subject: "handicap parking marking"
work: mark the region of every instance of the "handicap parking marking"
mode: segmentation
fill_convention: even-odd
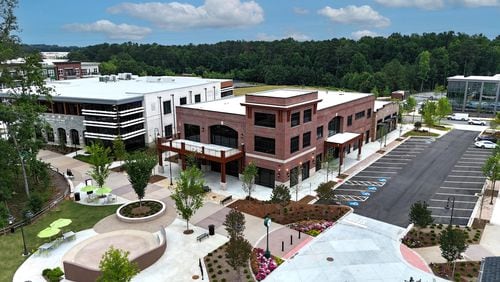
[[[386,182],[381,182],[363,181],[349,180],[345,182],[344,183],[344,184],[349,185],[353,185],[370,186],[378,186],[380,187],[384,185],[385,183]]]
[[[378,178],[378,181],[381,182],[385,182],[388,180],[385,178]]]
[[[371,191],[377,191],[378,190],[377,187],[373,186],[369,186],[367,189]]]
[[[369,196],[367,197],[371,196],[371,193],[369,192],[361,192],[361,195],[364,196]]]
[[[359,206],[359,202],[355,201],[349,201],[348,204],[350,206]]]

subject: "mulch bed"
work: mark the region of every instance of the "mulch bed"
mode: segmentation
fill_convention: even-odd
[[[298,201],[298,203],[308,204],[310,202],[316,199],[317,198],[311,195],[307,195],[305,196]]]
[[[434,224],[429,227],[422,229],[419,232],[418,229],[414,228],[402,239],[402,243],[406,245],[411,248],[427,247],[439,245],[439,237],[441,233],[446,227],[441,224],[437,225]],[[477,244],[479,243],[482,231],[481,229],[472,229],[468,227],[464,228],[460,226],[460,229],[467,233],[468,237],[467,244]]]
[[[214,282],[221,282],[242,281],[246,281],[251,282],[255,281],[253,277],[250,272],[251,271],[248,265],[242,268],[239,276],[237,271],[227,264],[225,257],[225,251],[226,243],[204,257],[205,266],[206,268],[205,270],[208,275],[209,279],[205,279]]]
[[[350,208],[346,206],[335,206],[314,204],[312,205],[291,201],[288,205],[284,207],[278,204],[264,202],[254,199],[248,200],[239,200],[229,205],[229,207],[258,217],[263,218],[267,215],[269,215],[273,221],[283,225],[305,220],[311,219],[336,221],[350,210]]]
[[[469,262],[456,262],[455,268],[454,279],[452,279],[453,264],[442,263],[440,264],[430,264],[430,266],[435,275],[450,280],[463,282],[476,281],[479,274],[480,266],[481,262],[477,261],[473,261]]]
[[[150,183],[155,183],[162,180],[166,179],[166,177],[159,175],[154,175],[150,177],[149,182]]]

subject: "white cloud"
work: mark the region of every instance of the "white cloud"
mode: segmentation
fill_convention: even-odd
[[[288,32],[290,33],[285,33],[285,35],[284,36],[280,36],[272,35],[264,33],[258,33],[256,37],[256,40],[263,41],[271,41],[284,39],[291,38],[297,41],[307,41],[312,39],[307,35],[299,32]]]
[[[295,8],[294,6],[293,11],[295,14],[304,15],[309,13],[309,10],[304,8],[296,7]]]
[[[115,14],[120,13],[124,13],[134,17],[149,21],[162,28],[169,30],[181,30],[186,28],[201,27],[220,28],[229,27],[239,27],[255,25],[264,21],[264,12],[260,5],[254,1],[241,2],[240,0],[205,0],[203,5],[197,7],[190,4],[175,2],[166,3],[154,2],[150,2],[138,4],[130,3],[124,3],[108,8],[108,12]]]
[[[382,5],[390,7],[406,7],[404,8],[413,7],[428,10],[433,10],[443,8],[445,4],[443,0],[376,0],[376,2]]]
[[[106,20],[100,20],[89,24],[82,24],[78,23],[70,24],[65,25],[64,28],[70,31],[79,32],[95,32],[104,33],[108,38],[113,39],[136,40],[140,40],[153,31],[149,28],[126,24],[116,24],[110,21]]]
[[[360,30],[351,33],[351,37],[356,40],[358,40],[361,38],[366,36],[370,37],[374,37],[381,36],[377,33],[369,30]]]
[[[500,6],[500,0],[452,0],[452,2],[463,5],[467,7],[477,7],[496,6]]]
[[[356,24],[364,26],[371,26],[375,27],[380,28],[386,27],[390,25],[390,20],[377,12],[367,5],[359,6],[350,5],[343,8],[337,9],[332,8],[328,6],[318,11],[319,14],[328,17],[331,21],[344,24]]]

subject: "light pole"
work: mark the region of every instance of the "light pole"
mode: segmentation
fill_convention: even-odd
[[[450,221],[449,225],[451,229],[452,225],[452,223],[454,210],[455,196],[450,196],[449,198],[448,196],[446,207],[445,205],[445,209],[449,209],[450,199],[452,200],[451,213],[450,217]]]
[[[170,156],[170,151],[168,151],[169,159],[169,170],[170,180],[170,184],[171,188],[173,186],[172,175],[172,166]]]
[[[23,227],[26,225],[26,220],[30,221],[33,216],[32,212],[30,211],[28,211],[25,215],[26,219],[22,222],[20,226],[21,230],[23,245],[23,251],[22,256],[29,256],[30,254],[28,250],[26,245],[26,241]],[[14,223],[15,217],[14,219],[13,217],[9,219],[9,225],[11,225]],[[11,230],[12,233],[14,233],[16,228],[12,227]]]
[[[264,219],[264,226],[266,226],[266,250],[264,254],[265,257],[269,259],[271,255],[269,249],[269,228],[271,224],[271,219],[268,214],[266,216]]]

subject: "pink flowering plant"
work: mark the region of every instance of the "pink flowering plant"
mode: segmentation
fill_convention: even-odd
[[[260,248],[253,249],[251,261],[252,270],[257,280],[260,281],[264,279],[275,269],[284,261],[276,257],[272,256],[270,258],[266,258],[264,254],[264,250]]]
[[[333,223],[332,221],[322,220],[306,220],[304,221],[300,221],[295,223],[289,224],[289,228],[308,234],[312,236],[316,236],[334,224]]]

